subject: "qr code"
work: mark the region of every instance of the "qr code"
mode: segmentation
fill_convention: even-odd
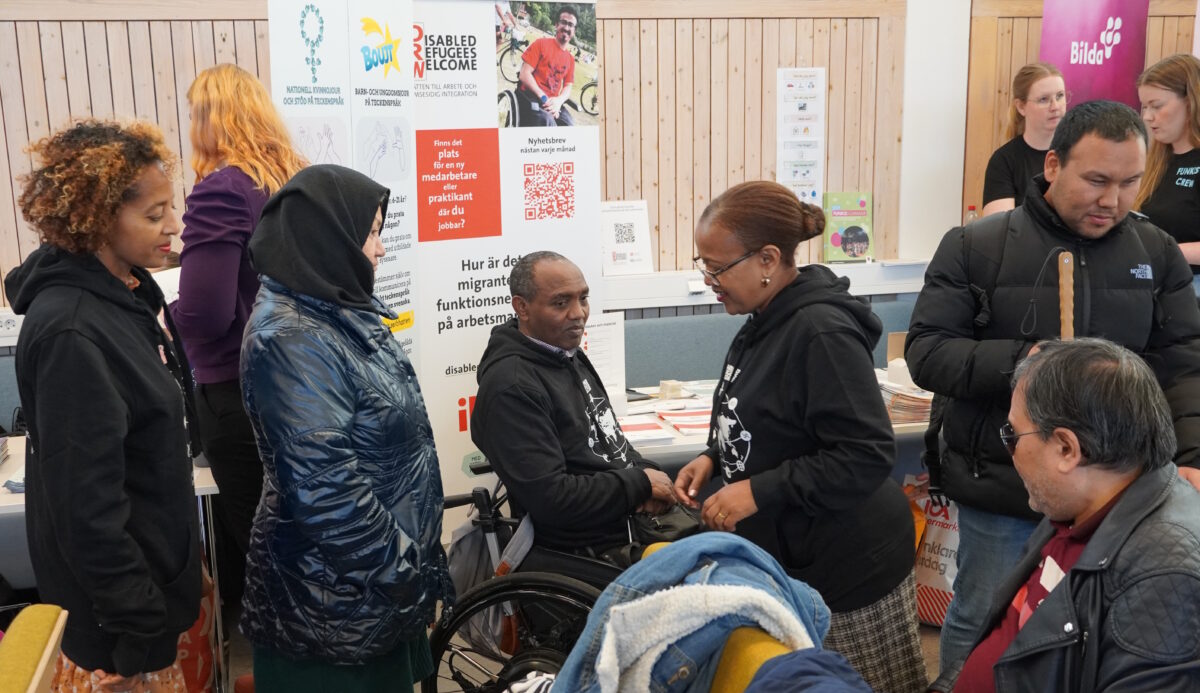
[[[562,162],[560,163],[528,163],[524,165],[524,216],[526,220],[565,219],[573,218],[575,214],[575,195],[574,162]]]
[[[614,226],[614,242],[620,244],[633,243],[635,239],[634,223],[630,222],[617,222]]]

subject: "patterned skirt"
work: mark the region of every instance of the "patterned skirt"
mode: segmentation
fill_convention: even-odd
[[[119,687],[106,687],[101,683],[111,675],[102,671],[83,669],[70,660],[65,654],[59,653],[51,689],[52,693],[88,693],[106,691],[129,691],[133,693],[186,693],[184,674],[178,660],[171,665],[158,671],[139,674],[129,678]]]
[[[894,590],[878,601],[861,609],[831,614],[830,630],[824,642],[824,647],[842,654],[874,690],[883,693],[915,693],[927,690],[927,679],[921,647],[916,611],[915,575],[911,573]]]

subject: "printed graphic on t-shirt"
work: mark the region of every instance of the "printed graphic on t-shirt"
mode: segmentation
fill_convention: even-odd
[[[745,471],[751,448],[752,434],[743,425],[737,413],[738,399],[723,396],[719,413],[717,417],[717,439],[721,452],[722,471],[726,480],[731,480],[736,475]]]
[[[1178,167],[1175,173],[1174,183],[1176,187],[1183,188],[1192,189],[1196,187],[1196,178],[1200,171],[1200,166],[1186,166],[1184,167]]]
[[[621,468],[631,466],[627,453],[629,446],[622,433],[613,411],[607,399],[602,393],[594,396],[591,384],[584,378],[581,382],[587,395],[586,410],[591,423],[588,442],[592,452],[613,466]]]

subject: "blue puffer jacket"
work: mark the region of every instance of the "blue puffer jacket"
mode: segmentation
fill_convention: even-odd
[[[253,644],[299,659],[316,659],[350,665],[386,653],[421,634],[434,617],[436,602],[454,595],[440,538],[443,495],[431,426],[412,365],[379,318],[389,311],[377,301],[378,313],[349,309],[292,292],[266,276],[244,336],[240,363],[244,402],[253,425],[265,471],[263,494],[256,515],[248,553],[242,629]]]

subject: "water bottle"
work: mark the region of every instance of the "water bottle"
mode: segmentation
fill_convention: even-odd
[[[969,205],[963,219],[963,225],[965,226],[978,219],[979,215],[974,205]]]

